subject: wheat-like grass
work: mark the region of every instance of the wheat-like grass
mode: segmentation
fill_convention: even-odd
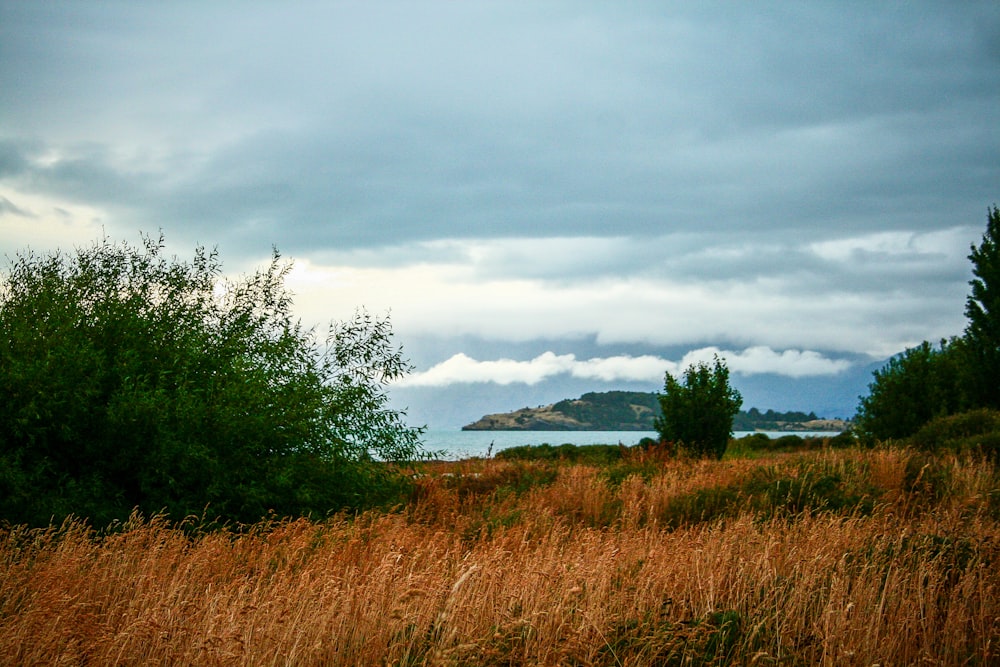
[[[135,518],[116,532],[100,535],[78,521],[47,530],[7,529],[0,537],[0,664],[442,665],[596,664],[991,664],[1000,659],[1000,546],[995,515],[984,500],[998,487],[992,465],[949,460],[950,495],[914,511],[914,499],[902,487],[907,450],[831,452],[748,461],[664,462],[652,477],[635,475],[611,485],[599,468],[562,465],[548,482],[513,493],[499,482],[540,471],[492,461],[455,466],[452,477],[427,476],[406,511],[336,518],[322,523],[299,520],[258,526],[252,531],[192,533],[157,519]],[[823,470],[882,490],[872,511],[810,511],[769,516],[747,510],[668,528],[661,519],[675,500],[707,488],[736,488],[759,468],[779,478]]]

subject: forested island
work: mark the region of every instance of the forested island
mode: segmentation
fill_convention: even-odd
[[[655,431],[654,421],[662,415],[657,393],[648,392],[611,391],[586,393],[576,399],[566,399],[550,405],[533,408],[526,407],[512,412],[486,415],[474,422],[465,426],[461,430],[583,431]],[[845,420],[823,419],[814,413],[763,411],[755,408],[736,414],[733,423],[733,431],[843,431],[849,426]]]

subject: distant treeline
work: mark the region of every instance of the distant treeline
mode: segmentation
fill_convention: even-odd
[[[565,399],[552,405],[552,411],[560,413],[583,424],[594,425],[603,430],[654,430],[654,420],[662,414],[656,393],[649,393],[620,391],[584,393],[579,399]]]
[[[733,418],[733,431],[774,430],[779,430],[785,423],[801,423],[821,419],[813,412],[806,413],[798,411],[779,412],[769,409],[763,413],[755,407],[747,411],[741,411]]]
[[[609,430],[627,430],[639,427],[643,430],[655,430],[654,421],[662,415],[657,393],[618,391],[584,393],[579,399],[567,399],[553,404],[552,410],[582,423],[597,425]],[[802,423],[820,419],[814,412],[807,413],[798,411],[780,412],[770,409],[764,412],[754,407],[736,414],[732,427],[734,431],[780,430],[784,424]]]

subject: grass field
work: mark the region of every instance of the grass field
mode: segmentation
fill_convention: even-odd
[[[0,664],[387,665],[675,665],[736,664],[827,665],[1000,664],[1000,476],[993,465],[981,461],[888,448],[794,452],[719,461],[666,461],[637,454],[606,464],[480,460],[423,466],[411,500],[394,511],[310,521],[262,523],[244,530],[201,530],[138,517],[114,531],[96,532],[78,521],[41,531],[10,527],[0,532]]]

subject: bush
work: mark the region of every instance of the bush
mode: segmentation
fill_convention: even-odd
[[[909,439],[916,448],[928,452],[947,451],[957,453],[975,452],[994,458],[1000,453],[1000,411],[983,408],[932,420]]]
[[[793,434],[781,436],[774,440],[773,447],[776,449],[797,449],[803,447],[805,441],[801,436]]]
[[[853,431],[847,430],[837,435],[827,439],[826,444],[832,448],[842,448],[851,447],[857,445],[858,441]]]
[[[664,392],[659,398],[663,415],[655,421],[655,426],[663,442],[678,444],[687,453],[697,457],[722,458],[732,434],[733,419],[740,407],[742,400],[740,393],[729,386],[729,371],[723,361],[716,357],[711,367],[705,363],[688,366],[683,375],[683,383],[668,373],[665,377]]]
[[[599,465],[610,463],[620,460],[627,449],[619,445],[576,445],[567,443],[557,446],[553,446],[547,443],[539,445],[525,445],[506,448],[497,452],[494,458],[499,460],[516,461],[561,461]]]
[[[162,239],[144,238],[141,249],[104,240],[71,254],[18,254],[0,285],[0,519],[42,525],[74,513],[98,524],[127,519],[134,507],[149,515],[165,510],[173,518],[206,512],[230,521],[253,522],[266,515],[318,514],[375,503],[400,490],[400,478],[377,460],[411,459],[419,453],[419,430],[404,426],[400,413],[386,409],[385,383],[404,374],[408,368],[392,344],[389,323],[360,313],[351,321],[336,325],[323,346],[291,316],[291,300],[282,283],[290,268],[275,251],[269,267],[239,281],[223,281],[217,254],[198,247],[191,262],[164,258]]]
[[[764,433],[754,433],[741,438],[738,442],[749,449],[757,451],[767,451],[773,448],[772,442],[770,437]]]

